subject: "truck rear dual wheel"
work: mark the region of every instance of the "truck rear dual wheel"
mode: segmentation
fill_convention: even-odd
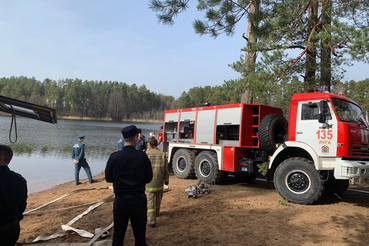
[[[313,162],[307,159],[303,158],[290,158],[281,163],[277,168],[274,177],[274,184],[276,189],[281,196],[285,199],[293,203],[302,204],[310,204],[316,201],[321,197],[324,187],[324,181],[322,181],[320,173],[314,168]]]
[[[276,114],[269,114],[262,119],[260,123],[258,132],[259,140],[261,146],[269,155],[273,154],[279,145],[283,143],[287,140],[288,130],[288,124],[286,119],[282,115]]]
[[[216,183],[220,183],[223,177],[223,174],[219,169],[216,153],[208,151],[203,151],[196,157],[195,166],[195,172],[198,179],[205,182],[206,183],[210,183],[214,182]]]
[[[173,165],[173,171],[176,176],[181,179],[188,179],[195,178],[194,168],[195,156],[195,152],[191,150],[185,149],[180,149],[178,150],[177,150],[173,158],[172,167]]]

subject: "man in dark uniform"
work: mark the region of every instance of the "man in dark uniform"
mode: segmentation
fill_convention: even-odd
[[[121,151],[123,149],[124,145],[124,138],[125,137],[121,136],[120,140],[119,140],[117,145],[118,147],[118,151]]]
[[[85,135],[79,135],[78,137],[78,141],[73,145],[72,152],[72,157],[74,161],[75,165],[75,181],[76,185],[82,184],[79,181],[79,174],[81,167],[85,170],[87,176],[90,183],[93,183],[98,181],[92,179],[91,171],[85,157],[84,146],[85,146],[84,141]]]
[[[19,221],[23,219],[23,213],[25,210],[27,203],[27,181],[19,174],[10,170],[8,166],[13,156],[13,150],[8,146],[4,145],[0,145],[0,246],[14,246],[19,237],[20,229]]]
[[[134,149],[138,141],[138,134],[141,133],[141,129],[137,129],[134,125],[124,127],[121,131],[125,142],[123,149],[120,151],[112,153],[106,165],[105,174],[106,181],[113,183],[115,198],[113,210],[114,214],[114,226],[113,245],[123,245],[126,230],[128,225],[130,219],[135,239],[135,245],[146,245],[146,241],[147,203],[145,192],[145,185],[151,181],[153,176],[150,160],[144,152]]]
[[[146,141],[144,136],[140,133],[138,135],[138,141],[136,145],[136,149],[141,151],[144,152],[146,151],[147,145],[147,141]]]

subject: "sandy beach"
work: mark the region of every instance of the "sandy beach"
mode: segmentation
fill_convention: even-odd
[[[233,245],[237,246],[248,245],[367,245],[369,222],[369,194],[350,190],[341,197],[325,197],[318,205],[308,205],[286,204],[275,190],[272,183],[257,181],[251,184],[244,184],[236,183],[231,179],[227,180],[224,184],[212,186],[208,195],[200,194],[196,199],[188,198],[184,190],[197,183],[197,180],[181,180],[171,174],[169,183],[170,190],[164,194],[161,211],[157,227],[153,228],[148,227],[146,236],[148,245]],[[59,185],[47,190],[29,195],[26,212],[66,194],[79,189],[93,189],[80,191],[67,196],[28,215],[21,222],[21,233],[18,243],[29,243],[39,236],[48,236],[61,231],[61,227],[86,210],[90,205],[59,211],[54,210],[95,202],[106,198],[112,193],[111,184],[104,181],[104,174],[94,176],[99,182],[90,185],[87,180],[82,180],[83,184],[78,186],[72,181]],[[93,234],[96,228],[105,228],[113,222],[112,209],[114,196],[74,223],[72,227],[84,230]],[[87,243],[92,239],[82,237],[74,232],[68,232],[65,236],[46,241],[39,241],[39,243]],[[126,232],[125,245],[134,245],[134,238],[130,226]],[[113,229],[109,229],[110,235],[99,240],[112,240]]]

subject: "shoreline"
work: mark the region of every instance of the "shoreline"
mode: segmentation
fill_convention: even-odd
[[[136,119],[124,119],[120,121],[114,121],[110,118],[109,117],[101,118],[87,117],[69,116],[59,116],[58,114],[57,119],[73,120],[77,120],[96,121],[102,121],[121,122],[129,122],[148,123],[163,123],[163,120],[154,120]],[[11,117],[11,115],[3,113],[0,112],[0,116],[9,117]],[[19,118],[17,117],[25,118],[23,117],[18,115],[15,117]]]
[[[163,123],[163,120],[153,120],[135,119],[124,119],[120,121],[114,121],[110,118],[101,118],[87,117],[69,116],[57,116],[58,119],[75,120],[83,120],[100,121],[104,121],[121,122],[131,122],[148,123]]]

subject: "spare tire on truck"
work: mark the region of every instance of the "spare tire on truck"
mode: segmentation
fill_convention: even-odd
[[[180,149],[175,152],[172,163],[174,173],[178,178],[183,179],[188,179],[195,178],[194,166],[195,158],[195,152],[191,150],[185,149]]]
[[[269,114],[264,117],[261,121],[258,132],[260,145],[269,155],[273,154],[279,145],[283,143],[287,140],[288,130],[288,124],[286,119],[282,115],[276,114]]]

